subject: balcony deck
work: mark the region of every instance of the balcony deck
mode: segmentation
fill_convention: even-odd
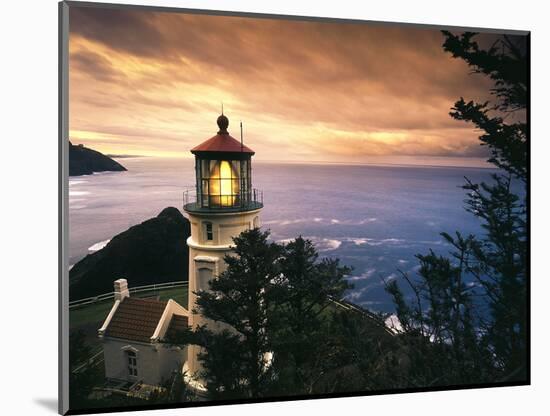
[[[206,214],[212,213],[216,214],[226,213],[245,212],[257,210],[263,208],[263,192],[253,188],[252,192],[244,197],[238,194],[234,197],[244,202],[237,203],[233,205],[221,206],[217,204],[211,203],[210,206],[203,206],[197,201],[196,192],[193,190],[188,190],[183,193],[183,209],[187,212],[191,213]],[[219,198],[219,196],[211,196],[214,198]]]
[[[242,212],[251,211],[263,208],[263,203],[255,201],[245,204],[237,206],[211,207],[202,207],[196,202],[186,203],[183,207],[186,212],[195,213],[225,213]]]

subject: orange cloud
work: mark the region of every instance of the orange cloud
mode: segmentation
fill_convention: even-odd
[[[72,139],[109,153],[127,153],[153,155],[190,155],[187,150],[216,132],[215,119],[223,101],[235,137],[239,119],[245,123],[245,140],[256,150],[258,159],[347,161],[360,162],[376,156],[426,157],[431,156],[477,157],[485,155],[472,128],[449,118],[448,111],[458,97],[485,99],[491,85],[485,77],[468,75],[467,65],[442,51],[442,36],[439,31],[411,27],[218,16],[77,7],[70,8],[70,134]]]

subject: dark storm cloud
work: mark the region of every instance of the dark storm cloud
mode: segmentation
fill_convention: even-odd
[[[143,56],[157,56],[162,55],[164,40],[160,30],[150,23],[147,14],[139,11],[96,8],[97,7],[79,7],[71,6],[70,11],[70,34],[79,35],[105,44],[115,49]]]
[[[109,60],[106,59],[102,56],[96,53],[87,51],[77,51],[79,52],[72,53],[70,57],[71,68],[74,70],[78,70],[86,73],[97,80],[109,82],[120,81],[120,74],[114,69]]]

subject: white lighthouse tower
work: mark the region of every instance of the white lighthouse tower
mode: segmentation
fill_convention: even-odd
[[[229,119],[223,114],[217,118],[218,131],[216,135],[190,150],[195,155],[196,197],[193,201],[187,194],[184,203],[184,210],[188,214],[191,225],[191,235],[187,241],[189,248],[189,287],[188,310],[193,311],[196,307],[196,291],[209,289],[208,282],[225,270],[224,256],[231,252],[232,238],[249,229],[260,226],[259,213],[263,206],[260,192],[252,188],[251,158],[255,151],[242,144],[242,130],[240,143],[228,133]],[[190,376],[195,376],[200,367],[197,358],[200,348],[196,346],[188,346],[187,369]],[[215,324],[198,314],[190,313],[189,324],[193,329],[198,325],[208,324],[212,328],[216,328]]]

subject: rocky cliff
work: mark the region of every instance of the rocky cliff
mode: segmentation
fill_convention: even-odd
[[[105,293],[113,290],[113,281],[119,278],[127,278],[130,287],[171,281],[188,280],[188,248],[186,241],[190,234],[190,223],[175,207],[167,207],[158,216],[134,226],[112,238],[104,248],[87,256],[73,266],[69,273],[70,291],[71,300],[79,299]]]
[[[117,162],[97,151],[87,148],[82,145],[74,145],[69,141],[69,176],[89,175],[95,172],[114,171],[126,171],[126,168]]]

